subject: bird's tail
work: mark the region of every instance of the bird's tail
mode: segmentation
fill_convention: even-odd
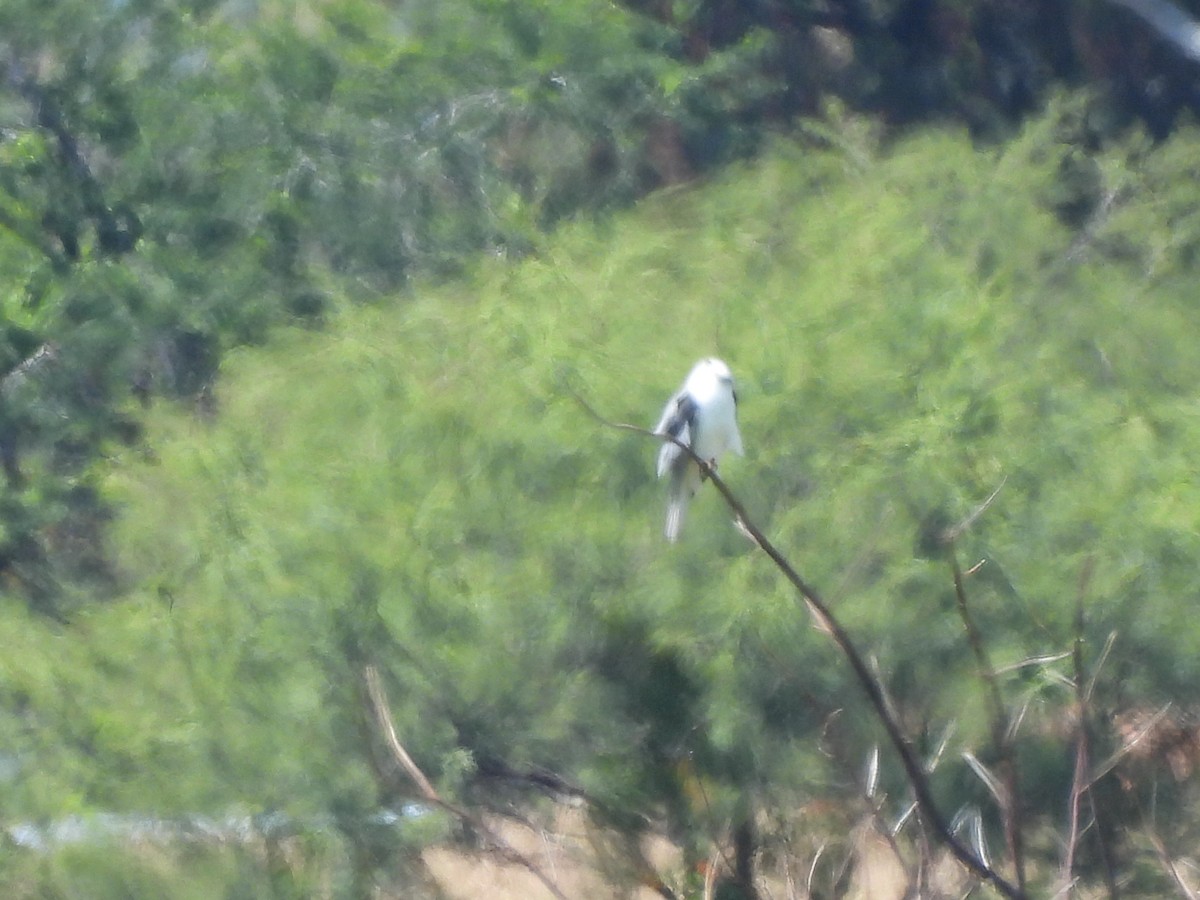
[[[689,463],[673,471],[668,497],[667,513],[664,534],[668,541],[674,543],[679,537],[688,505],[701,483],[699,468],[695,464]]]
[[[664,533],[667,540],[673,543],[677,541],[681,530],[688,503],[690,498],[684,493],[672,495],[668,503]]]

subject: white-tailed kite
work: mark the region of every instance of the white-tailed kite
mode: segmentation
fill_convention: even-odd
[[[692,449],[696,455],[715,467],[721,456],[730,451],[745,455],[736,419],[737,398],[730,369],[722,360],[707,357],[695,365],[680,390],[667,404],[660,421],[654,430],[656,434],[673,437]],[[658,456],[657,477],[670,476],[665,535],[671,543],[677,540],[688,503],[702,482],[701,466],[674,442],[665,439]]]

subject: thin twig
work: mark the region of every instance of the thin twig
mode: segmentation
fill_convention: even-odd
[[[1159,861],[1163,868],[1179,889],[1182,895],[1187,900],[1200,900],[1200,895],[1184,878],[1177,865],[1170,855],[1166,846],[1156,831],[1151,827],[1147,827],[1145,833],[1152,846]]]
[[[713,900],[716,878],[716,873],[718,865],[721,861],[722,857],[722,852],[719,845],[714,845],[713,850],[707,862],[704,873],[703,890],[703,900]]]
[[[981,633],[976,625],[970,612],[963,573],[959,565],[954,545],[948,546],[948,554],[952,570],[957,607],[961,619],[973,654],[975,658],[979,677],[986,687],[994,738],[1000,743],[1006,727],[1005,722],[1006,718],[1003,697]],[[1004,749],[998,746],[998,750]]]
[[[917,874],[905,859],[893,828],[883,819],[883,811],[887,795],[878,794],[878,783],[879,748],[876,744],[872,749],[868,764],[865,783],[859,783],[860,794],[866,806],[875,832],[883,838],[903,872],[906,880],[906,890],[910,891],[915,890],[917,883]]]
[[[1090,579],[1091,563],[1089,559],[1081,576],[1080,590],[1077,595],[1075,628],[1076,632],[1072,653],[1074,674],[1073,685],[1076,696],[1077,713],[1079,718],[1073,778],[1068,803],[1068,832],[1060,877],[1064,891],[1076,882],[1075,869],[1075,855],[1080,835],[1080,805],[1089,785],[1090,745],[1086,720],[1086,692],[1083,686],[1082,634],[1083,616],[1081,598],[1084,587]]]
[[[952,544],[967,531],[992,504],[995,500],[1007,481],[1007,475],[1002,478],[1000,483],[984,501],[957,524],[944,530],[939,537],[943,544]]]
[[[805,884],[806,891],[811,897],[815,892],[813,887],[817,867],[826,849],[827,844],[824,841],[818,848],[811,861]]]
[[[958,561],[955,544],[952,539],[946,547],[952,570],[957,608],[976,662],[979,677],[987,689],[993,745],[998,756],[1003,784],[1002,789],[993,791],[1001,811],[1006,843],[1013,867],[1018,889],[1025,892],[1025,878],[1022,805],[1020,791],[1019,773],[1009,737],[1008,719],[1001,690],[981,633],[975,623],[969,607],[964,576]],[[987,501],[953,531],[956,536],[964,533],[969,524],[975,521],[997,496],[1001,487],[997,487]]]
[[[1101,671],[1111,652],[1117,638],[1117,631],[1110,632],[1098,658],[1094,665],[1092,675],[1087,687],[1085,696],[1089,701],[1094,692]]]
[[[997,675],[1007,674],[1028,667],[1041,667],[1071,657],[1070,650],[1059,653],[1025,658],[1017,662],[1002,666],[995,669]]]
[[[734,515],[737,524],[768,556],[793,587],[829,634],[849,664],[872,706],[901,762],[922,814],[941,842],[970,872],[990,884],[1003,895],[1010,898],[1023,898],[1025,893],[987,865],[952,833],[934,799],[931,787],[914,750],[888,707],[882,685],[872,674],[865,660],[815,588],[807,584],[782,554],[754,523],[743,505],[708,462],[699,456],[685,443],[673,437],[631,424],[614,422],[603,417],[576,393],[576,399],[588,414],[605,426],[661,441],[671,441],[699,465],[703,477],[712,483]]]
[[[1172,703],[1168,702],[1152,716],[1135,732],[1133,736],[1123,742],[1122,746],[1108,757],[1102,764],[1098,765],[1092,773],[1087,785],[1089,789],[1117,767],[1124,758],[1132,753],[1138,746],[1158,725],[1169,713],[1172,707]]]
[[[1063,866],[1063,881],[1069,883],[1075,879],[1074,859],[1079,837],[1079,806],[1086,795],[1096,840],[1103,865],[1108,896],[1114,900],[1119,896],[1116,875],[1116,866],[1101,817],[1101,805],[1096,802],[1094,786],[1099,776],[1091,772],[1092,742],[1090,722],[1090,702],[1094,681],[1088,683],[1085,677],[1083,653],[1085,617],[1084,602],[1094,569],[1094,558],[1088,557],[1081,571],[1076,598],[1075,621],[1075,637],[1072,652],[1074,686],[1079,718],[1075,768],[1069,803],[1070,826]]]
[[[1076,852],[1081,834],[1080,823],[1080,809],[1083,798],[1087,791],[1087,772],[1089,764],[1088,751],[1088,742],[1083,738],[1081,725],[1081,733],[1076,743],[1074,771],[1068,806],[1068,832],[1060,880],[1064,882],[1064,886],[1073,884],[1078,880],[1074,873]]]
[[[473,828],[505,857],[526,869],[538,879],[557,900],[568,900],[552,880],[528,858],[517,850],[478,817],[467,810],[443,799],[408,753],[398,738],[380,676],[374,664],[364,667],[364,679],[376,719],[393,755],[426,801],[444,810]]]

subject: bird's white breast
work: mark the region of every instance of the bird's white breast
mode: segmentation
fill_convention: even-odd
[[[698,417],[699,423],[695,452],[703,459],[718,459],[726,453],[734,449],[737,431],[735,415],[735,406],[732,394],[727,391],[716,394],[700,406]]]
[[[726,453],[732,451],[740,454],[742,450],[736,422],[736,406],[731,383],[705,372],[688,385],[689,392],[697,404],[695,441],[693,449],[702,459],[717,460]]]

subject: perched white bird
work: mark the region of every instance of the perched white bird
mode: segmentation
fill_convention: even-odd
[[[745,455],[736,419],[737,398],[730,369],[722,360],[707,357],[695,365],[680,390],[667,404],[654,433],[676,438],[714,468],[721,456],[730,451]],[[701,484],[701,467],[673,441],[665,440],[658,455],[657,476],[670,475],[665,535],[672,543],[678,539],[687,505]]]

